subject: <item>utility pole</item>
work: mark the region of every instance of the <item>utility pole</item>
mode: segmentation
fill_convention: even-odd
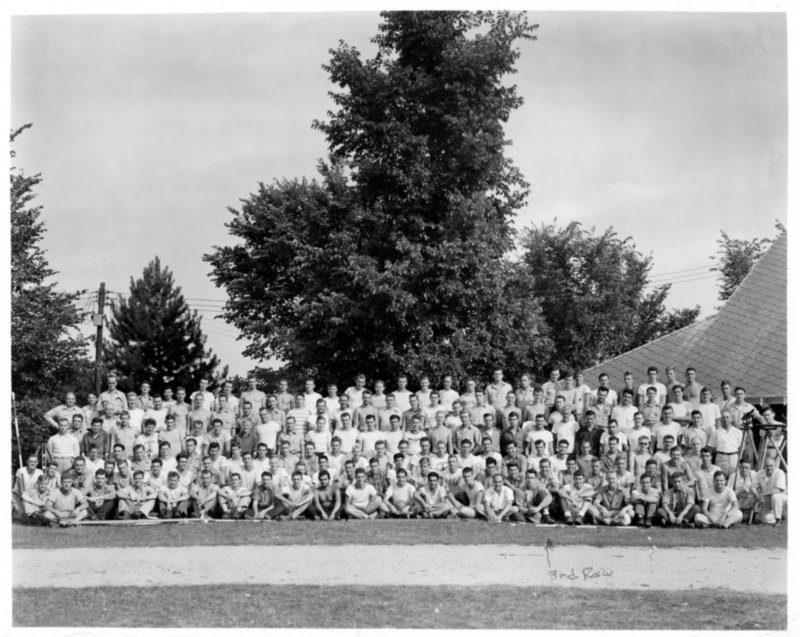
[[[98,308],[97,313],[92,315],[92,320],[97,329],[96,338],[95,367],[95,395],[99,397],[101,390],[101,374],[103,346],[103,327],[105,300],[106,291],[104,282],[101,282],[98,294]]]

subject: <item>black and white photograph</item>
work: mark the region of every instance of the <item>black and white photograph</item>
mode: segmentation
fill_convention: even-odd
[[[157,634],[156,629],[340,630],[352,634],[378,630],[790,631],[800,625],[789,561],[789,344],[792,172],[792,36],[798,14],[785,1],[693,4],[499,9],[478,5],[402,8],[239,4],[16,3],[8,10],[10,177],[8,375],[11,512],[8,524],[8,634]]]

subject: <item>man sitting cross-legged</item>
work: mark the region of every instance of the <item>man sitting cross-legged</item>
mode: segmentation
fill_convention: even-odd
[[[230,484],[219,490],[218,495],[219,506],[222,513],[222,517],[228,519],[243,519],[251,500],[251,494],[250,490],[243,486],[240,473],[234,471],[229,478]]]
[[[492,487],[486,491],[484,499],[485,514],[488,521],[498,523],[504,520],[508,520],[511,516],[516,514],[517,510],[514,504],[514,494],[512,489],[504,484],[503,476],[497,473],[493,478]]]
[[[655,523],[662,526],[684,526],[692,525],[696,514],[701,511],[695,504],[694,488],[688,485],[686,477],[682,472],[675,472],[671,476],[672,486],[663,493],[660,506],[654,517]]]
[[[715,473],[713,479],[713,488],[702,497],[701,504],[701,512],[696,514],[694,520],[696,525],[700,528],[707,528],[711,526],[718,528],[727,528],[741,521],[743,517],[735,494],[732,489],[726,486],[727,479],[725,473],[720,470]]]
[[[606,484],[600,487],[595,496],[592,516],[596,524],[624,526],[630,525],[633,512],[633,508],[629,502],[629,495],[626,489],[618,484],[616,470],[611,469],[606,471]]]
[[[73,481],[70,473],[65,473],[61,479],[61,484],[59,488],[51,490],[47,498],[43,515],[51,525],[67,526],[76,524],[87,516],[87,506],[85,497],[79,490],[73,487]]]
[[[580,525],[584,523],[587,514],[593,512],[592,501],[595,494],[594,488],[585,483],[585,479],[583,475],[580,471],[576,471],[572,477],[572,483],[564,486],[559,490],[561,505],[564,517],[567,524],[571,524]]]
[[[318,487],[314,489],[313,498],[313,505],[314,519],[326,521],[331,521],[339,518],[341,511],[341,500],[340,491],[336,485],[332,484],[331,475],[327,469],[321,469],[318,474]]]
[[[458,486],[458,492],[451,490],[448,494],[448,498],[457,516],[463,518],[473,519],[477,517],[486,517],[484,506],[484,488],[482,484],[476,480],[474,472],[471,467],[464,467],[461,471],[462,478]]]
[[[189,511],[189,491],[187,487],[180,484],[179,475],[176,471],[170,471],[167,478],[167,484],[161,487],[158,493],[158,506],[159,516],[164,519],[184,518],[188,517]]]
[[[416,488],[408,482],[406,469],[398,468],[395,473],[395,484],[389,486],[386,490],[385,497],[381,505],[381,510],[390,517],[409,519],[414,516],[416,509],[414,495],[416,492]]]
[[[157,493],[155,489],[144,482],[144,471],[138,470],[133,473],[132,484],[117,490],[118,506],[118,510],[117,517],[123,519],[138,519],[148,517],[155,505]]]
[[[356,519],[373,519],[377,517],[379,508],[381,504],[381,499],[372,485],[366,482],[366,471],[362,468],[355,470],[355,478],[354,482],[346,487],[345,492],[345,512],[348,517]]]
[[[525,487],[522,493],[521,501],[517,503],[517,519],[520,521],[529,522],[537,524],[543,521],[543,516],[548,515],[548,508],[551,503],[553,498],[547,487],[546,482],[540,480],[535,469],[531,468],[526,471],[525,478]]]
[[[431,470],[427,475],[426,483],[416,491],[415,496],[418,506],[418,517],[425,518],[442,518],[450,516],[453,512],[452,506],[448,500],[446,489],[439,484],[439,474]]]
[[[192,518],[200,518],[202,519],[218,517],[218,504],[219,486],[213,483],[212,478],[212,471],[203,469],[200,473],[200,479],[199,483],[193,482],[190,488],[190,514]]]
[[[299,470],[295,470],[292,474],[289,489],[280,494],[275,495],[277,502],[276,507],[278,519],[285,520],[297,520],[303,517],[309,517],[313,518],[313,512],[309,509],[314,497],[312,486],[305,481],[303,472]]]

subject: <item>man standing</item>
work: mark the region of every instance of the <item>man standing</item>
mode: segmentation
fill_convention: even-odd
[[[654,366],[650,366],[647,371],[648,381],[640,385],[638,389],[640,404],[647,402],[647,392],[648,388],[654,388],[656,393],[655,397],[655,401],[661,408],[666,403],[667,391],[666,387],[658,381],[658,369]],[[647,424],[647,415],[645,412],[645,421]]]
[[[165,428],[165,419],[168,413],[168,409],[163,404],[162,398],[159,394],[153,395],[153,403],[152,407],[146,410],[144,414],[144,420],[152,419],[156,422],[155,430],[159,431]]]
[[[207,433],[210,429],[213,416],[212,412],[204,407],[204,399],[202,394],[195,392],[192,402],[192,409],[188,412],[187,419],[187,425],[190,426],[196,421],[200,421],[203,423],[202,428],[202,433]]]
[[[275,414],[270,412],[269,407],[264,407],[259,412],[260,422],[255,430],[257,436],[258,442],[266,444],[269,453],[277,453],[277,439],[282,430],[282,423],[275,419]],[[271,394],[268,398],[268,403],[275,401],[275,397]],[[282,417],[284,412],[276,409],[276,410]]]
[[[492,382],[486,388],[486,397],[488,404],[498,410],[503,408],[507,402],[507,396],[509,392],[513,392],[513,387],[503,380],[503,370],[498,368],[493,371],[492,376]]]
[[[358,373],[354,380],[354,385],[347,388],[344,393],[348,396],[349,403],[353,405],[361,405],[363,401],[363,394],[365,389],[366,377],[364,373]]]
[[[117,384],[118,380],[115,374],[109,374],[107,378],[107,390],[101,393],[99,397],[99,404],[103,406],[106,402],[111,405],[113,414],[119,414],[122,410],[127,410],[129,406],[127,398],[123,392],[117,389]]]
[[[199,389],[190,395],[190,402],[194,403],[196,396],[200,395],[202,399],[202,405],[204,409],[210,412],[214,409],[215,396],[212,392],[208,391],[209,381],[205,378],[201,378],[199,382]]]
[[[84,456],[88,456],[88,449],[93,445],[97,447],[99,457],[104,460],[108,458],[112,448],[110,437],[103,429],[103,418],[97,417],[92,420],[90,431],[83,435],[81,446],[81,452]]]
[[[46,445],[46,449],[49,459],[57,463],[59,473],[63,473],[72,467],[74,459],[80,455],[80,444],[70,432],[70,422],[66,417],[62,416],[58,422],[58,433],[50,437]]]
[[[453,387],[453,381],[452,376],[448,374],[443,377],[442,384],[443,382],[442,389],[439,390],[439,400],[442,408],[449,411],[456,400],[459,400],[459,394]]]
[[[738,455],[742,440],[743,435],[742,430],[732,426],[732,413],[726,410],[722,412],[721,428],[713,430],[708,446],[715,450],[715,463],[726,478],[734,472],[738,463]]]
[[[190,430],[190,424],[188,420],[188,414],[190,409],[190,405],[186,403],[185,399],[186,395],[186,389],[180,386],[176,390],[175,400],[173,405],[169,409],[169,413],[173,415],[175,420],[175,428],[183,435]]]
[[[266,395],[257,388],[257,380],[255,374],[249,374],[247,380],[247,390],[242,392],[240,400],[240,410],[245,402],[249,402],[251,406],[251,410],[255,410],[256,414],[266,403]],[[286,381],[281,381],[280,385],[284,388],[279,390],[281,395],[285,393],[286,385]],[[281,402],[279,397],[278,404],[280,406]]]
[[[286,413],[293,407],[294,396],[288,389],[288,381],[281,379],[278,385],[278,392],[276,393],[277,407]],[[252,385],[255,389],[255,379],[253,379]],[[244,394],[242,396],[244,399]]]
[[[70,392],[65,395],[65,403],[51,409],[44,414],[44,418],[50,426],[53,431],[57,430],[59,427],[58,421],[63,417],[67,418],[68,422],[72,422],[73,416],[77,414],[83,416],[83,411],[81,407],[77,406],[75,394]]]
[[[372,416],[377,426],[378,418],[378,410],[372,404],[372,392],[367,389],[363,389],[358,392],[360,399],[360,404],[355,409],[353,413],[353,423],[356,428],[361,431],[366,427],[366,420],[368,416]],[[417,398],[412,396],[412,400]]]
[[[686,382],[684,386],[685,398],[692,404],[692,408],[696,410],[701,400],[701,394],[703,387],[696,379],[696,371],[694,367],[688,367],[685,372],[685,376]]]
[[[405,374],[401,374],[397,380],[397,389],[393,392],[395,400],[395,404],[402,413],[410,409],[411,407],[410,399],[411,393],[407,388],[407,377]]]
[[[624,389],[622,392],[622,398],[620,404],[612,408],[610,419],[616,420],[622,432],[626,432],[634,428],[634,414],[638,413],[637,408],[633,405],[634,393],[631,389]]]
[[[215,402],[212,418],[212,423],[213,425],[213,420],[218,419],[222,422],[224,430],[230,433],[234,428],[238,411],[232,408],[229,403],[227,395],[221,394]]]

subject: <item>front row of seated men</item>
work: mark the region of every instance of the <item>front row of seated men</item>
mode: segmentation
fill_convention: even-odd
[[[134,471],[129,481],[109,481],[106,469],[97,469],[93,483],[76,489],[72,472],[66,472],[55,488],[46,474],[39,477],[34,486],[22,494],[20,517],[30,523],[68,526],[84,520],[159,518],[210,518],[275,520],[313,519],[317,520],[390,518],[480,518],[493,522],[512,522],[621,525],[728,528],[744,519],[738,496],[721,470],[713,473],[712,486],[699,497],[683,472],[672,473],[664,490],[656,473],[647,471],[629,489],[622,485],[617,469],[605,470],[601,480],[589,480],[579,468],[562,482],[553,476],[548,458],[541,459],[538,472],[532,468],[521,475],[518,464],[510,463],[507,476],[491,470],[481,483],[471,467],[465,467],[456,473],[428,471],[411,482],[408,471],[402,467],[392,470],[391,480],[377,470],[377,461],[367,471],[348,460],[343,473],[334,481],[328,469],[320,469],[312,479],[299,469],[273,482],[273,471],[263,471],[250,489],[243,485],[241,473],[233,472],[224,486],[215,481],[213,470],[204,467],[188,485],[177,470],[169,472],[165,483],[158,487],[148,483],[144,471]],[[749,509],[759,513],[759,520],[774,524],[781,520],[787,504],[785,476],[770,457],[747,490],[739,491]]]

